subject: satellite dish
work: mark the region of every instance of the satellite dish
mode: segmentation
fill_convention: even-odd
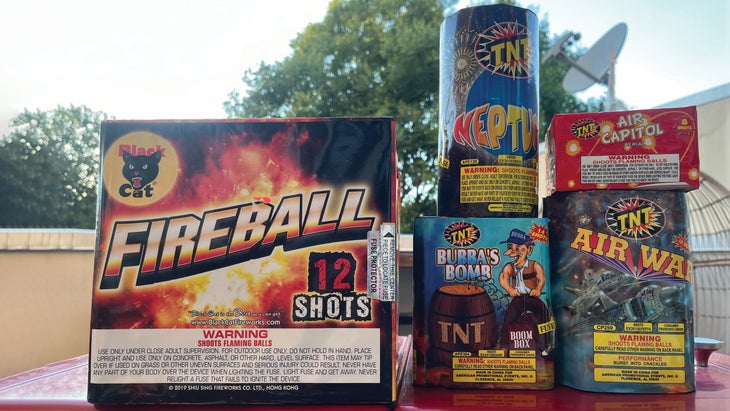
[[[563,80],[563,88],[570,93],[575,93],[586,89],[596,83],[607,85],[609,89],[609,104],[612,111],[615,107],[615,94],[614,90],[615,76],[614,66],[625,40],[627,32],[627,25],[623,22],[616,25],[597,41],[593,47],[576,61],[572,60],[565,52],[566,45],[571,45],[572,41],[580,39],[580,33],[567,32],[561,36],[543,57],[543,63],[554,57],[571,65],[571,69],[567,73]]]
[[[571,59],[567,56],[564,51],[565,47],[572,45],[572,39],[577,40],[576,41],[580,39],[580,34],[568,31],[559,37],[550,49],[544,55],[542,61],[543,65],[551,58],[555,57],[563,61]]]
[[[581,91],[589,87],[597,82],[608,85],[610,81],[609,76],[610,70],[619,54],[625,40],[627,32],[627,25],[624,23],[619,23],[610,30],[587,52],[574,63],[566,75],[563,80],[563,88],[568,92],[573,93]]]

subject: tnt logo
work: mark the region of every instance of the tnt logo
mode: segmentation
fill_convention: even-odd
[[[176,181],[179,167],[177,155],[172,145],[166,140],[157,134],[146,132],[134,132],[123,136],[108,148],[104,160],[103,179],[107,190],[114,199],[129,205],[148,205],[158,200],[168,193]]]
[[[587,139],[595,137],[599,134],[600,130],[600,124],[594,120],[590,119],[583,119],[577,121],[571,125],[571,134],[576,137],[580,139]]]
[[[474,224],[467,222],[455,222],[446,227],[443,234],[446,241],[453,246],[462,247],[467,247],[476,243],[479,239],[481,235],[479,227]]]
[[[514,78],[527,78],[531,76],[533,55],[528,30],[524,25],[514,22],[502,22],[492,26],[479,35],[475,45],[475,56],[480,65],[493,73]]]
[[[665,222],[665,212],[659,205],[649,200],[638,198],[621,199],[609,207],[606,212],[606,222],[610,230],[614,232],[617,236],[636,240],[649,238],[657,234],[664,228]]]

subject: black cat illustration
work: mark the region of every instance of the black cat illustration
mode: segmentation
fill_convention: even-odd
[[[133,155],[125,151],[123,153],[123,157],[124,165],[122,173],[125,178],[129,181],[134,190],[140,190],[156,179],[159,171],[159,162],[161,158],[161,151],[158,150],[150,155]]]

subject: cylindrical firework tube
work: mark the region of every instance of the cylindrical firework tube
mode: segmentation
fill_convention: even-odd
[[[537,217],[537,168],[539,132],[538,99],[539,71],[539,41],[537,16],[529,10],[507,5],[490,5],[463,9],[445,19],[441,26],[440,63],[438,215],[454,217]]]

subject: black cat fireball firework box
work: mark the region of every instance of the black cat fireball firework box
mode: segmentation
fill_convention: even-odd
[[[109,121],[101,124],[101,182],[92,306],[88,398],[91,403],[390,403],[395,400],[395,355],[397,332],[397,237],[398,183],[393,119],[387,118],[293,119],[194,121]]]
[[[556,193],[545,199],[545,216],[549,219],[552,285],[552,299],[557,326],[556,374],[558,383],[588,391],[634,393],[682,393],[694,391],[692,263],[690,257],[686,194],[680,191],[616,190],[595,190]]]
[[[474,218],[420,217],[415,220],[414,237],[414,384],[455,388],[500,389],[551,389],[554,385],[554,336],[555,322],[551,312],[549,275],[548,228],[546,219],[518,218]]]

